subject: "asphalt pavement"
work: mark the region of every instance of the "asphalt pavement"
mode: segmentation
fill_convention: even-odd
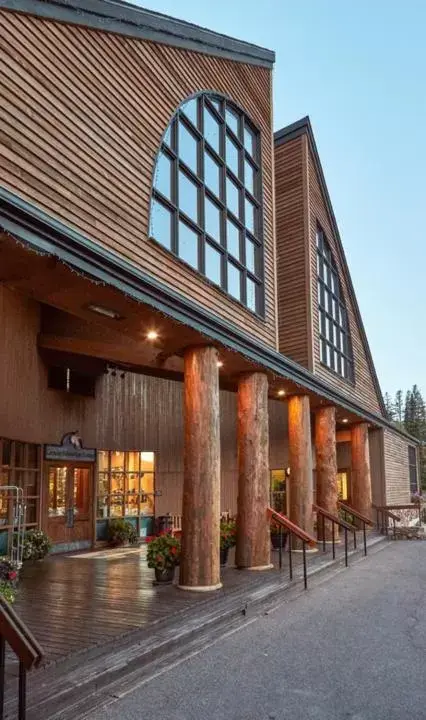
[[[254,616],[247,612],[245,627],[217,638],[209,646],[149,679],[90,716],[90,720],[303,720],[385,720],[426,719],[426,541],[396,541],[388,543],[385,549],[355,563],[294,599],[284,602],[266,614]]]

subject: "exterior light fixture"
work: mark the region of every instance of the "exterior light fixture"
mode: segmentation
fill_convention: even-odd
[[[158,337],[158,333],[154,330],[152,330],[147,333],[147,339],[151,341],[156,340]]]
[[[115,311],[105,307],[93,304],[89,304],[87,307],[88,310],[95,313],[112,319],[116,319],[117,320],[122,318],[119,313]]]
[[[222,368],[224,363],[222,363],[224,362],[219,360],[217,363],[217,367],[220,368]]]
[[[342,423],[348,424],[347,423],[349,422],[348,418],[344,418],[342,419]]]
[[[279,395],[277,396],[281,396],[280,397],[285,395],[286,394],[285,391],[286,390],[280,389],[277,394]]]

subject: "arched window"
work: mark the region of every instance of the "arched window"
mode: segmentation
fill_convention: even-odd
[[[317,250],[318,295],[319,321],[320,353],[321,362],[344,378],[350,381],[354,381],[354,367],[348,315],[333,255],[329,244],[322,229],[318,227],[316,236]]]
[[[263,278],[260,163],[260,134],[242,111],[227,99],[211,93],[202,93],[189,99],[178,109],[165,133],[157,158],[153,184],[150,225],[150,236],[253,312],[263,314]]]

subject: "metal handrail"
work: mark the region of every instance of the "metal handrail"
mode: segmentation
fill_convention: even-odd
[[[347,515],[350,514],[362,523],[364,551],[364,555],[367,556],[366,526],[367,525],[374,527],[373,521],[369,518],[345,503],[341,501],[338,501],[337,506],[344,512],[346,521]]]
[[[386,536],[388,536],[389,532],[388,522],[385,523],[385,518],[392,520],[393,524],[393,535],[395,539],[396,533],[396,522],[401,522],[401,517],[392,512],[393,511],[388,510],[386,506],[380,506],[372,505],[373,509],[376,510],[377,530],[382,533],[385,532]],[[381,517],[381,522],[380,524],[379,517]]]
[[[18,720],[26,720],[26,675],[29,670],[38,666],[42,659],[44,654],[42,649],[29,630],[13,609],[4,599],[0,597],[0,720],[4,719],[5,670],[6,641],[19,661],[19,683]]]
[[[279,535],[280,539],[279,548],[279,568],[282,569],[282,530],[283,526],[288,532],[289,536],[288,550],[289,558],[289,572],[290,580],[294,579],[293,578],[292,545],[292,539],[293,535],[302,541],[303,559],[304,583],[304,588],[307,589],[307,575],[306,552],[306,544],[316,547],[317,543],[316,539],[291,521],[285,516],[279,513],[269,506],[267,509],[267,518],[273,520],[279,525],[280,531]]]
[[[334,525],[344,528],[345,544],[345,566],[348,567],[348,531],[353,532],[354,544],[354,549],[356,549],[356,527],[327,511],[320,506],[313,504],[313,509],[317,514],[322,516],[322,533],[323,537],[322,541],[324,553],[326,551],[325,528],[325,518],[332,522],[332,547],[333,559],[335,559],[335,546]]]

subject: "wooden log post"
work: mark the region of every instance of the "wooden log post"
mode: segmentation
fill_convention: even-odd
[[[237,567],[254,570],[262,570],[271,568],[270,559],[270,530],[266,511],[269,504],[269,428],[268,405],[268,379],[264,373],[257,372],[243,375],[239,380],[238,391],[238,461],[239,469],[236,561]]]
[[[182,546],[179,588],[201,592],[215,590],[221,587],[219,554],[220,544],[220,433],[218,359],[217,350],[213,347],[197,347],[186,350],[184,360],[184,473],[182,531]]]
[[[290,397],[288,403],[289,464],[290,468],[289,496],[290,520],[308,533],[313,535],[313,474],[312,447],[309,397],[305,395]],[[293,546],[296,550],[301,548],[301,542],[293,537]]]
[[[353,426],[351,432],[351,497],[353,508],[370,519],[372,514],[372,495],[370,465],[368,428],[368,423],[360,423]]]
[[[336,450],[336,410],[334,406],[327,406],[317,410],[315,414],[315,439],[316,461],[316,504],[334,515],[338,515],[337,459]],[[323,527],[326,541],[332,542],[332,521],[325,520],[323,525],[323,518],[318,515],[317,520],[318,528],[317,535],[319,540],[323,540]],[[335,541],[339,536],[339,527],[335,524],[334,529]]]

